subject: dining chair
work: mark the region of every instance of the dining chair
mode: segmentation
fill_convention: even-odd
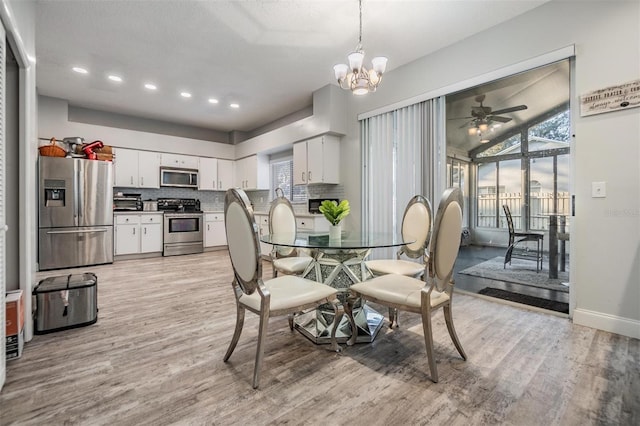
[[[230,189],[226,192],[224,209],[225,215],[225,227],[229,252],[234,274],[232,285],[236,301],[237,313],[235,330],[223,362],[228,361],[238,342],[243,328],[245,312],[247,310],[259,315],[259,328],[253,379],[253,388],[258,388],[263,360],[265,340],[267,336],[267,326],[270,317],[286,315],[328,303],[334,308],[333,323],[327,324],[327,335],[330,329],[330,349],[339,352],[341,349],[336,340],[336,324],[340,323],[344,311],[337,297],[337,290],[323,284],[291,275],[286,275],[263,282],[258,232],[250,202],[245,192],[238,189]]]
[[[406,206],[402,221],[401,230],[403,240],[412,242],[402,245],[396,255],[396,259],[378,259],[366,261],[365,264],[374,275],[397,274],[418,278],[424,274],[426,265],[428,261],[428,247],[432,230],[432,210],[430,201],[421,195],[415,195]],[[397,310],[389,308],[390,328],[393,328],[394,319],[398,325]],[[420,262],[401,259],[402,254],[411,259],[420,259]]]
[[[375,302],[396,309],[421,314],[426,349],[432,382],[438,382],[438,375],[434,354],[431,315],[435,310],[442,308],[449,335],[462,358],[467,359],[454,327],[452,315],[453,277],[453,269],[459,250],[462,225],[462,194],[458,188],[450,188],[445,191],[439,204],[434,223],[426,272],[421,279],[399,274],[387,274],[351,286],[345,309],[353,325],[353,307],[358,299]],[[355,329],[347,344],[355,344]]]
[[[293,243],[296,236],[296,220],[294,212],[290,202],[284,195],[279,195],[272,201],[269,213],[269,231],[270,235],[279,234],[282,242]],[[278,272],[289,275],[301,275],[313,260],[307,253],[299,253],[296,248],[282,245],[274,245],[270,254],[273,271],[273,276],[277,278]]]
[[[536,263],[536,273],[543,269],[543,242],[544,234],[531,232],[516,232],[509,206],[504,203],[503,208],[507,221],[509,236],[508,247],[505,255],[503,268],[506,268],[507,263],[511,265],[511,259],[514,258],[534,260]],[[528,247],[524,247],[524,242],[535,242],[536,244],[535,253],[530,251]],[[522,250],[518,250],[521,243]]]

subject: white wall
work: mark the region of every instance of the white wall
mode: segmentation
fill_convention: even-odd
[[[352,166],[360,157],[359,127],[355,122],[357,115],[500,69],[570,45],[575,45],[576,57],[574,79],[576,95],[638,79],[640,67],[640,1],[553,1],[511,20],[388,73],[377,92],[364,98],[350,98],[347,135],[342,139],[342,175],[347,198],[352,202],[352,212],[360,217],[360,169]],[[640,127],[640,107],[628,110],[581,118],[578,109],[574,110],[575,136],[572,144],[573,192],[576,197],[576,217],[572,219],[571,250],[571,290],[574,322],[635,337],[640,338]],[[591,184],[595,181],[607,181],[607,198],[591,198]],[[393,65],[393,52],[386,52],[390,55],[389,64]]]

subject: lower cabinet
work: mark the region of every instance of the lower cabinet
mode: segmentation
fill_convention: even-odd
[[[163,214],[119,214],[115,215],[114,238],[114,255],[120,255],[159,252],[163,251]]]
[[[260,215],[255,215],[255,220],[258,227],[260,238],[264,235],[269,235],[269,221],[268,223],[269,215]],[[272,245],[261,242],[260,243],[261,256],[269,257],[270,253],[272,249]]]
[[[224,217],[224,213],[206,213],[204,218],[205,222],[204,237],[204,246],[207,247],[223,246],[227,245]]]

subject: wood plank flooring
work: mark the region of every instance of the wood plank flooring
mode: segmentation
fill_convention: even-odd
[[[371,425],[396,424],[627,425],[640,425],[640,341],[572,324],[568,319],[458,294],[453,300],[453,315],[458,334],[470,359],[461,360],[448,335],[441,311],[433,316],[434,337],[440,383],[431,383],[419,316],[400,313],[400,329],[383,328],[374,343],[345,347],[341,354],[332,353],[289,330],[285,316],[270,321],[260,390],[252,390],[251,383],[257,336],[257,317],[248,312],[242,337],[228,364],[222,361],[235,325],[235,305],[230,283],[232,272],[226,250],[186,256],[120,261],[116,264],[71,270],[76,273],[90,271],[98,275],[99,320],[92,326],[38,336],[25,346],[23,358],[7,363],[7,381],[0,395],[0,425],[115,425],[340,424]],[[38,277],[61,275],[67,271],[53,271]],[[271,270],[265,262],[265,277],[271,277]]]

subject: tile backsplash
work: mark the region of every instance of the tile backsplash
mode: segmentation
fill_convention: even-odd
[[[195,198],[200,200],[202,211],[222,211],[224,207],[224,199],[225,191],[201,191],[188,188],[162,187],[158,189],[140,188],[129,188],[113,187],[114,194],[119,192],[126,193],[141,194],[142,200],[155,200],[159,198]],[[344,189],[342,185],[326,184],[319,184],[306,187],[306,191],[294,201],[291,202],[296,213],[306,213],[308,208],[307,201],[310,198],[322,198],[322,197],[343,199],[344,195]],[[255,211],[267,212],[274,195],[273,191],[267,190],[246,191]]]

